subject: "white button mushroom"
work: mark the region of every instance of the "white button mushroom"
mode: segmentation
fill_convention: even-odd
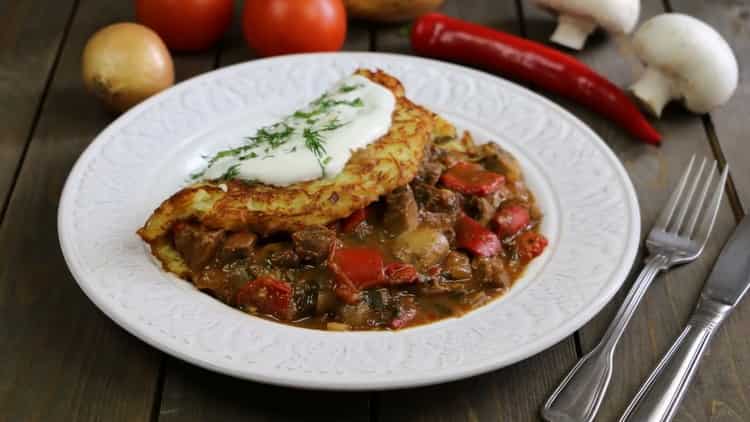
[[[588,36],[599,26],[614,34],[629,34],[636,26],[640,12],[640,0],[535,0],[538,5],[559,14],[557,28],[551,37],[551,41],[570,48],[578,50],[582,49]]]
[[[633,46],[636,54],[646,67],[642,76],[631,88],[632,92],[651,113],[659,117],[665,105],[672,99],[683,99],[687,109],[697,113],[706,113],[727,102],[737,88],[738,82],[738,66],[737,61],[729,45],[713,28],[701,21],[690,16],[672,13],[659,15],[645,22],[634,35]]]

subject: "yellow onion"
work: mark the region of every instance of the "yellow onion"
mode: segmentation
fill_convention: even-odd
[[[164,43],[155,32],[144,26],[133,23],[118,23],[107,26],[91,36],[84,49],[82,63],[84,82],[87,90],[99,98],[111,109],[120,112],[124,111],[151,96],[173,85],[174,81],[174,67],[172,59]]]

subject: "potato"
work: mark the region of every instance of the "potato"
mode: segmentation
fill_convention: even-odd
[[[400,22],[410,20],[430,11],[437,9],[442,5],[443,0],[345,0],[346,7],[350,17],[361,19],[383,22]]]

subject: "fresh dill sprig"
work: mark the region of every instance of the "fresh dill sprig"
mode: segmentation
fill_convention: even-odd
[[[239,174],[239,164],[236,164],[229,167],[226,172],[222,175],[220,179],[223,180],[228,180],[236,178]]]
[[[344,85],[339,88],[339,92],[342,93],[348,93],[353,91],[357,89],[362,87],[361,83],[356,85]]]

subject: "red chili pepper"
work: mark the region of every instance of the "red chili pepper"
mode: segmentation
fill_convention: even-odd
[[[501,251],[502,247],[499,239],[495,234],[475,220],[465,215],[461,215],[458,219],[455,226],[456,238],[456,243],[458,247],[469,251],[476,255],[488,257],[496,255]]]
[[[519,257],[523,262],[527,262],[541,255],[548,244],[548,240],[542,235],[536,232],[529,231],[520,235],[516,240],[517,248]]]
[[[436,13],[430,13],[419,18],[412,29],[411,38],[413,49],[419,54],[477,66],[512,77],[521,81],[532,83],[546,90],[572,99],[612,120],[636,137],[647,143],[659,145],[661,137],[640,112],[634,102],[618,87],[572,56],[535,42],[482,26]]]
[[[498,191],[502,186],[505,181],[505,177],[500,174],[486,170],[480,164],[465,162],[459,162],[442,174],[440,179],[441,183],[450,189],[464,194],[484,196]]]
[[[363,208],[357,211],[356,211],[348,217],[342,220],[340,228],[342,233],[349,233],[355,230],[362,222],[366,220],[367,216],[367,208]]]
[[[375,248],[353,247],[347,248],[336,249],[333,261],[340,271],[359,289],[367,288],[384,282],[383,263],[383,259],[381,253]]]
[[[235,303],[239,306],[256,306],[261,313],[272,315],[280,319],[285,320],[291,319],[293,312],[291,304],[293,293],[293,289],[289,283],[269,277],[262,277],[249,281],[238,290],[235,297]]]
[[[396,263],[392,263],[386,266],[384,271],[385,281],[390,285],[410,284],[416,282],[419,277],[417,270],[412,264],[400,263]]]

